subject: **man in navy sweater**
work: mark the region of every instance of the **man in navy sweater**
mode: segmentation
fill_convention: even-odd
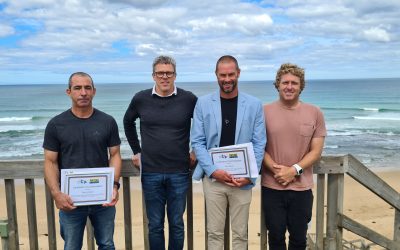
[[[194,164],[194,156],[190,158],[189,149],[189,141],[191,121],[197,97],[190,92],[176,87],[174,83],[176,76],[176,64],[173,58],[166,56],[160,56],[154,59],[152,76],[155,83],[152,89],[143,90],[135,94],[124,116],[124,126],[127,139],[134,154],[132,158],[134,165],[141,168],[141,174],[142,188],[145,200],[146,210],[149,223],[149,241],[151,250],[165,249],[164,226],[165,211],[166,209],[169,225],[169,250],[182,250],[184,243],[184,228],[183,215],[186,205],[186,195],[190,179],[189,166]],[[136,128],[136,121],[139,117],[140,127],[141,143],[139,143],[138,134]]]

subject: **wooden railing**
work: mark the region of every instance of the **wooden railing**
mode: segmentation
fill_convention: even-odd
[[[314,174],[317,174],[316,209],[316,236],[315,243],[309,236],[309,249],[325,249],[332,250],[343,249],[343,229],[348,230],[386,249],[400,249],[400,194],[350,154],[342,157],[322,157],[321,161],[314,167]],[[395,209],[394,222],[394,235],[392,240],[344,215],[343,211],[344,191],[344,174],[348,175],[389,204]],[[327,212],[324,208],[325,200],[325,187],[326,183],[327,197]],[[326,218],[326,229],[324,232],[324,222]]]
[[[325,155],[314,168],[314,172],[317,176],[316,201],[316,238],[309,237],[309,249],[325,249],[334,250],[343,248],[343,229],[346,229],[376,244],[388,249],[400,249],[400,195],[392,188],[351,155],[333,157]],[[25,183],[29,241],[29,249],[39,249],[37,223],[35,189],[35,179],[43,179],[43,160],[30,160],[28,161],[0,161],[0,179],[4,179],[5,189],[5,201],[0,199],[0,204],[5,204],[7,211],[7,218],[0,220],[0,234],[2,241],[2,249],[19,249],[19,233],[16,204],[15,179],[22,179]],[[394,225],[394,234],[393,239],[389,239],[355,221],[343,214],[344,175],[347,174],[395,208]],[[138,170],[132,167],[130,160],[123,160],[122,174],[122,191],[124,218],[125,249],[133,249],[133,244],[131,194],[130,186],[131,182],[131,177],[140,175]],[[46,186],[45,190],[47,217],[48,239],[48,249],[57,249],[57,238],[54,202]],[[187,199],[186,238],[187,249],[193,250],[193,196],[192,185],[190,185]],[[267,234],[264,226],[262,209],[260,209],[261,225],[260,249],[267,249]],[[144,207],[142,208],[144,249],[149,249],[147,234],[147,220]],[[87,249],[95,249],[92,228],[88,222],[87,239]],[[226,222],[225,249],[229,250],[229,223]],[[325,191],[327,191],[327,211],[325,211]],[[326,227],[323,226],[326,220]]]

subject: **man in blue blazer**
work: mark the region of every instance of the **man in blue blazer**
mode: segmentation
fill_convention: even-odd
[[[213,163],[208,150],[213,148],[252,142],[258,169],[260,169],[266,142],[266,135],[263,110],[261,101],[254,97],[238,91],[238,79],[240,75],[240,69],[237,61],[233,56],[227,55],[221,57],[217,62],[215,71],[220,89],[216,92],[202,97],[198,99],[194,112],[191,134],[191,143],[199,163],[193,174],[193,179],[198,180],[202,179],[204,194],[206,202],[208,243],[208,250],[218,250],[223,249],[224,241],[224,229],[226,214],[226,208],[229,204],[232,232],[232,250],[240,250],[247,249],[248,231],[247,226],[252,193],[251,189],[255,184],[257,178],[237,178],[230,174]]]

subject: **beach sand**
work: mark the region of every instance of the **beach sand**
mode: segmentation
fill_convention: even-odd
[[[394,209],[388,204],[379,198],[348,176],[346,176],[344,190],[345,194],[344,201],[344,214],[353,219],[389,238],[393,238]],[[143,249],[143,230],[142,207],[142,199],[140,187],[140,179],[134,176],[131,180],[132,214],[133,234],[133,249]],[[193,183],[194,215],[194,249],[204,249],[204,200],[201,183]],[[39,249],[47,249],[48,244],[45,199],[43,180],[35,180],[36,188],[36,207],[38,224],[39,244]],[[20,249],[29,249],[29,242],[25,192],[24,188],[23,181],[17,181],[16,188],[18,219]],[[260,237],[260,189],[259,185],[254,190],[250,213],[249,228],[249,249],[259,249]],[[124,249],[124,237],[123,204],[121,199],[117,206],[117,210],[115,236],[116,249]],[[400,191],[400,171],[380,171],[382,172],[375,172],[397,191]],[[6,218],[6,212],[4,182],[0,180],[0,202],[5,205],[0,206],[0,218]],[[59,235],[58,216],[58,210],[56,210],[57,240],[58,249],[62,249],[63,242]],[[344,230],[344,239],[349,240],[354,240],[362,238]],[[315,233],[315,210],[314,208],[312,223],[309,232]],[[374,246],[370,249],[381,249],[380,247]],[[83,249],[87,249],[85,239]],[[166,226],[166,236],[167,234],[167,224]]]

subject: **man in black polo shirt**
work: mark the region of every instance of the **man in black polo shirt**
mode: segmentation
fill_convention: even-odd
[[[99,249],[115,249],[113,238],[115,213],[115,205],[118,200],[118,191],[121,165],[120,146],[120,141],[117,124],[113,117],[93,107],[92,102],[96,92],[91,76],[83,72],[76,72],[71,75],[66,93],[71,98],[72,107],[51,119],[46,127],[43,145],[44,151],[44,172],[46,184],[49,188],[56,205],[59,209],[60,227],[61,235],[64,241],[64,249],[81,249],[86,221],[89,217],[94,228],[94,233]],[[83,168],[96,168],[109,166],[114,168],[114,185],[112,201],[103,205],[75,206],[70,196],[60,191],[60,169]]]
[[[134,165],[141,168],[141,178],[146,207],[146,211],[149,223],[149,235],[150,249],[165,249],[164,229],[165,207],[166,207],[169,226],[169,249],[178,250],[183,249],[184,241],[184,228],[183,215],[186,204],[186,195],[190,178],[189,173],[189,166],[195,161],[190,159],[189,150],[189,140],[191,120],[197,99],[192,93],[176,87],[174,83],[176,76],[176,64],[173,58],[165,56],[158,56],[153,63],[153,79],[155,83],[154,88],[141,91],[135,94],[124,116],[124,126],[127,139],[134,154],[132,158]],[[136,121],[139,117],[140,127],[141,143],[139,143],[138,134],[136,128]]]

